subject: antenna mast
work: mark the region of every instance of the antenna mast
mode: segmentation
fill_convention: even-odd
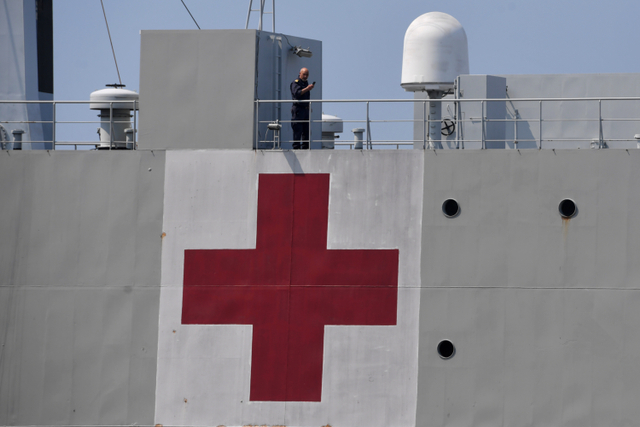
[[[276,33],[275,32],[275,0],[271,0],[271,12],[265,12],[265,6],[266,0],[256,0],[259,4],[259,9],[252,9],[253,0],[249,0],[249,6],[245,28],[248,29],[251,15],[252,12],[259,12],[259,21],[258,30],[261,31],[263,30],[263,16],[268,14],[272,14],[272,32]]]

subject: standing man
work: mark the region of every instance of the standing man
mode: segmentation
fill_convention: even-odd
[[[291,109],[292,117],[292,127],[294,136],[293,149],[309,149],[309,129],[310,103],[306,102],[294,102]],[[308,84],[309,70],[306,68],[302,68],[299,73],[299,78],[295,80],[291,83],[290,88],[293,100],[310,100],[310,91],[314,88],[314,84]]]

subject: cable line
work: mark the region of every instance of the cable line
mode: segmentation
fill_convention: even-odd
[[[199,29],[201,29],[193,16],[188,8],[184,2],[184,0],[180,0],[182,1],[182,3],[188,12],[191,17],[198,28]]]
[[[107,18],[104,6],[103,0],[100,0],[101,2],[103,13],[104,16],[107,29],[110,42],[113,55],[120,86],[123,86],[121,80],[118,66],[115,52],[107,20]]]

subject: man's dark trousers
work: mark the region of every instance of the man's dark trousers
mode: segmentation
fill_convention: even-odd
[[[294,106],[292,109],[292,115],[293,143],[293,149],[309,149],[309,108]]]

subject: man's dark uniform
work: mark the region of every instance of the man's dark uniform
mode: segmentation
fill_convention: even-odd
[[[297,149],[301,148],[305,149],[309,149],[309,108],[310,104],[306,102],[294,102],[291,109],[292,117],[292,126],[294,137],[293,148]],[[300,79],[296,79],[291,83],[290,87],[293,100],[310,100],[310,91],[303,94],[300,92],[309,85],[308,81],[304,81]]]

